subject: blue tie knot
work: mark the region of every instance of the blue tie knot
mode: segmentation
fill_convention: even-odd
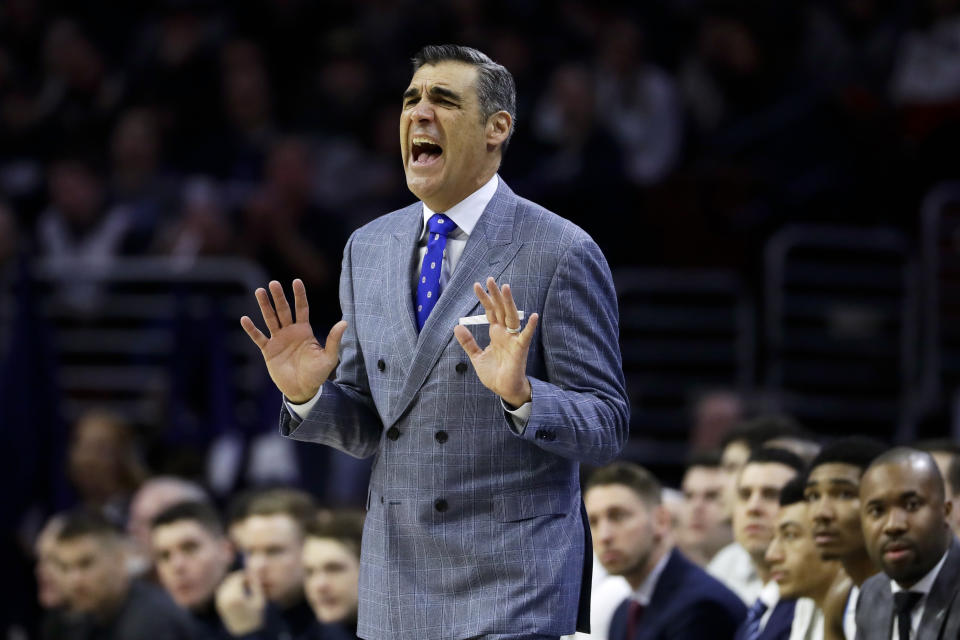
[[[457,229],[457,225],[445,214],[435,213],[428,221],[427,227],[430,234],[439,234],[446,237]]]

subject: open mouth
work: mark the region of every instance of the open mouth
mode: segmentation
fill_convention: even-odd
[[[414,136],[411,141],[411,159],[413,164],[423,166],[429,165],[435,162],[443,153],[442,147],[432,140],[426,137]]]

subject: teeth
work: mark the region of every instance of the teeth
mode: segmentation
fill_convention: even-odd
[[[428,138],[420,137],[413,137],[412,140],[413,144],[428,144],[438,146],[435,142]]]

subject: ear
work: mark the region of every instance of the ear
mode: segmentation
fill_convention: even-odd
[[[488,119],[485,132],[486,136],[486,142],[489,150],[502,145],[507,138],[512,128],[512,116],[507,112],[501,110],[491,115]]]
[[[653,521],[656,534],[661,537],[669,535],[673,528],[672,514],[670,510],[662,503],[655,506],[653,513]]]

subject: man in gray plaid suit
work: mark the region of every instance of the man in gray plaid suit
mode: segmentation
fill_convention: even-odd
[[[303,282],[294,280],[292,310],[278,281],[255,292],[270,338],[246,316],[240,322],[262,352],[271,377],[285,396],[280,432],[295,439],[326,444],[358,457],[374,456],[362,550],[358,635],[367,639],[413,640],[553,638],[587,626],[590,554],[578,476],[580,462],[601,465],[617,457],[628,433],[628,408],[618,343],[618,311],[609,268],[597,245],[577,226],[514,194],[496,174],[515,119],[515,89],[511,73],[477,50],[447,45],[426,47],[414,59],[414,75],[404,95],[400,126],[401,151],[408,187],[421,201],[382,217],[354,232],[345,247],[340,287],[343,320],[334,326],[322,348],[310,328]]]

